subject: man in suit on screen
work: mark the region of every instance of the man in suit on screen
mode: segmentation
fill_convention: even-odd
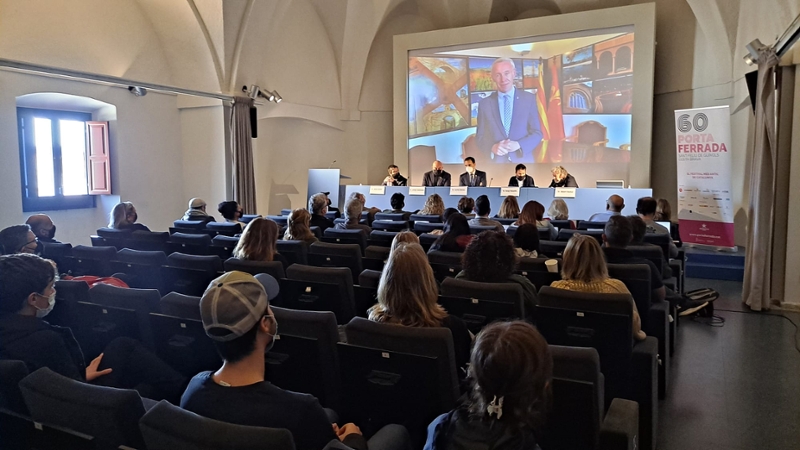
[[[535,95],[515,87],[516,67],[510,58],[499,58],[492,63],[491,76],[497,88],[495,92],[479,101],[477,121],[476,141],[479,149],[490,156],[495,162],[509,162],[513,155],[520,159],[524,154],[528,155],[538,146],[542,139],[538,109]]]

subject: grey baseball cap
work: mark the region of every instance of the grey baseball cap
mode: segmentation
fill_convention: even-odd
[[[252,275],[244,272],[232,271],[224,274],[211,282],[201,298],[200,305],[201,317],[206,334],[215,341],[225,342],[238,338],[252,329],[264,315],[268,314],[268,299],[266,291],[260,282]]]

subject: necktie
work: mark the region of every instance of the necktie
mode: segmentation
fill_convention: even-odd
[[[505,133],[507,138],[509,136],[510,128],[511,115],[512,115],[511,107],[511,103],[508,95],[503,95],[504,103],[504,111],[503,124]]]
[[[475,178],[474,174],[471,174],[470,177],[470,186],[475,186],[474,179]]]

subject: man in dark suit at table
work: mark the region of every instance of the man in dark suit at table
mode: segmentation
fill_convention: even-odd
[[[512,156],[522,157],[529,154],[538,146],[542,139],[542,135],[536,98],[534,94],[515,88],[516,67],[510,58],[499,58],[492,63],[491,76],[497,88],[495,92],[479,101],[477,123],[476,140],[478,148],[497,162],[508,162]]]
[[[516,175],[510,178],[508,186],[511,187],[536,187],[534,181],[533,177],[526,174],[526,166],[523,164],[517,164],[515,169]]]
[[[464,164],[466,172],[460,175],[459,182],[459,186],[482,187],[487,187],[486,177],[486,173],[476,169],[475,159],[471,156],[464,159]]]
[[[437,160],[432,163],[432,170],[424,174],[422,186],[451,186],[451,175],[447,172],[443,170],[443,164]]]

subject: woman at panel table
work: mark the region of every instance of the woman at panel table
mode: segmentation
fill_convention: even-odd
[[[551,171],[553,178],[549,186],[550,188],[561,187],[579,187],[574,177],[568,173],[566,169],[562,166],[556,166]]]

